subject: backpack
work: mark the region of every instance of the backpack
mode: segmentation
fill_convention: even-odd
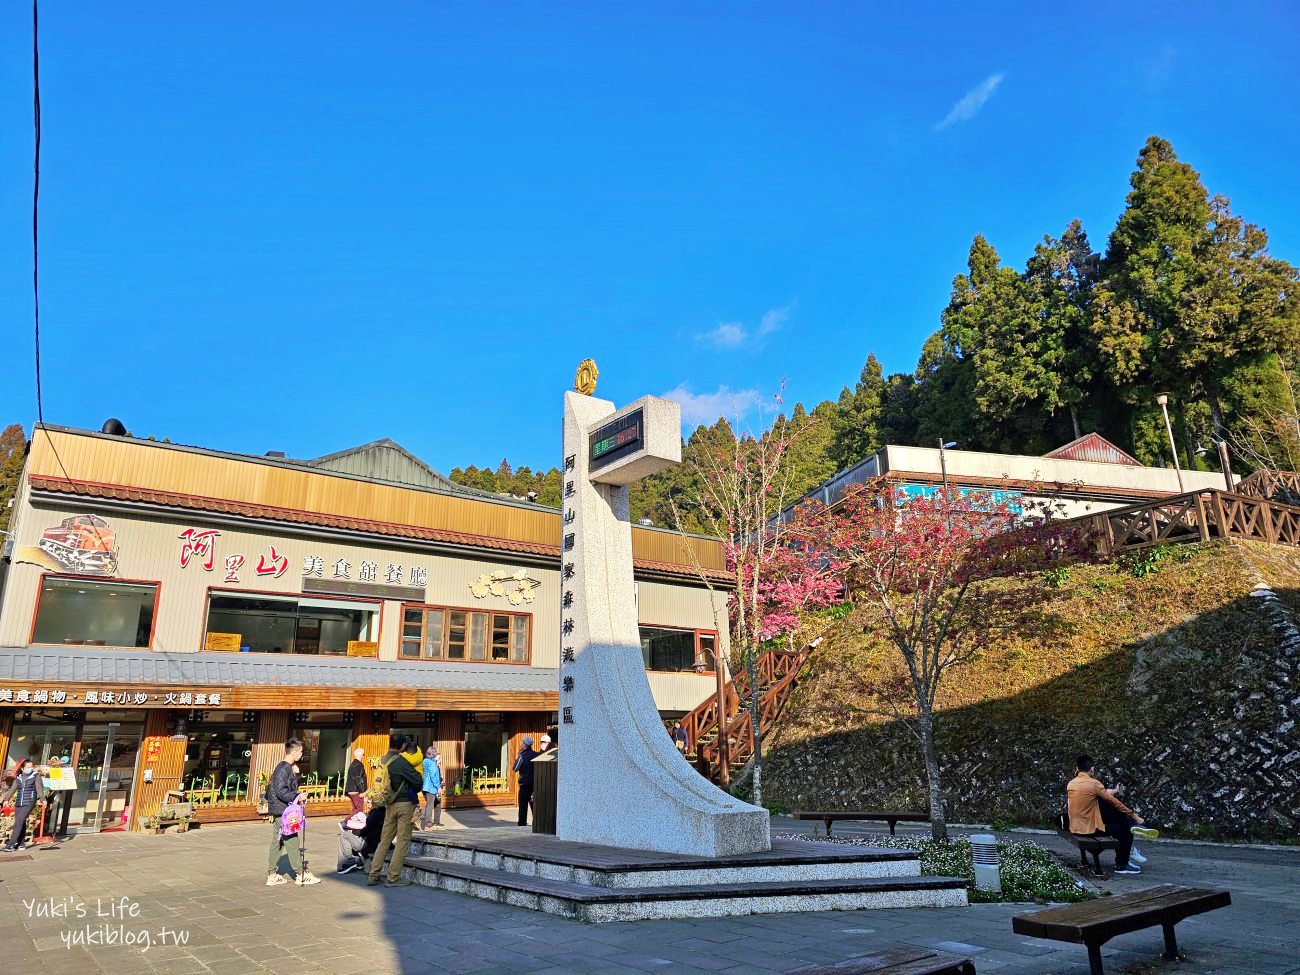
[[[287,806],[281,817],[280,833],[282,837],[288,837],[300,833],[305,827],[305,814],[302,805],[295,801]]]
[[[367,795],[372,807],[387,807],[396,800],[398,788],[393,782],[389,772],[389,764],[395,759],[400,759],[401,755],[397,755],[380,762],[376,768],[373,783]]]

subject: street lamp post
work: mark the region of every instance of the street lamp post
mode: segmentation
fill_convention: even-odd
[[[1185,493],[1185,489],[1180,465],[1177,454],[1177,450],[1167,407],[1169,395],[1163,392],[1155,395],[1155,400],[1161,408],[1171,450],[1179,487],[1179,494]]]
[[[1223,439],[1217,439],[1215,442],[1220,457],[1221,465],[1228,491],[1232,492],[1235,490],[1234,479],[1232,471],[1227,442]]]
[[[948,477],[946,467],[946,459],[945,450],[958,446],[956,442],[945,442],[942,438],[938,438],[942,479],[942,483],[945,495],[947,495],[949,487]]]

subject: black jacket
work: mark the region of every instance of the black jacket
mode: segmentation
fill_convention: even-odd
[[[282,760],[274,769],[269,780],[266,794],[269,815],[280,816],[288,805],[294,801],[299,793],[300,775],[289,762]]]
[[[364,793],[369,789],[364,762],[358,759],[354,759],[349,766],[347,774],[345,790],[345,794]]]
[[[533,785],[534,770],[532,768],[532,761],[538,755],[530,746],[526,746],[519,754],[514,765],[514,770],[518,773],[520,785],[529,787]]]

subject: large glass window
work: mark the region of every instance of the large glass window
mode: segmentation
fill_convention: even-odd
[[[406,659],[427,659],[528,665],[530,657],[530,634],[531,616],[524,614],[468,611],[409,605],[404,608],[401,656]]]
[[[249,779],[253,748],[256,742],[254,722],[255,712],[205,712],[202,721],[189,724],[183,780],[185,788],[217,789],[216,803],[231,805],[248,802],[250,788]],[[257,786],[254,782],[251,788],[255,794]]]
[[[346,655],[349,641],[376,641],[380,605],[373,603],[303,597],[284,597],[222,592],[212,592],[209,598],[206,646],[212,646],[226,638],[244,652]]]
[[[707,668],[712,666],[716,638],[713,633],[688,629],[678,629],[655,627],[640,627],[640,638],[644,665],[647,670],[675,672],[691,670],[697,667]]]
[[[303,758],[298,762],[303,790],[309,802],[343,798],[344,793],[346,770],[352,758],[353,738],[351,723],[343,712],[298,712],[293,715],[290,734],[304,743]]]
[[[136,584],[69,578],[46,577],[41,583],[32,643],[147,648],[150,644],[158,587],[154,585]]]
[[[469,717],[465,724],[464,763],[460,785],[460,792],[466,794],[485,794],[509,792],[509,740],[504,723],[487,716],[476,716]]]
[[[70,724],[21,724],[15,723],[6,758],[5,771],[11,771],[18,761],[26,761],[39,765],[48,765],[53,758],[62,759],[64,764],[70,764],[77,737],[77,726]]]

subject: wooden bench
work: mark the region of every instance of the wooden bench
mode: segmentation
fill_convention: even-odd
[[[788,975],[975,975],[976,969],[970,959],[910,945],[896,945],[875,952],[854,957],[837,963],[800,968]]]
[[[1160,925],[1163,929],[1165,944],[1164,959],[1173,961],[1179,958],[1174,927],[1185,918],[1229,905],[1231,900],[1229,891],[1168,885],[1161,885],[1106,898],[1053,908],[1030,914],[1016,916],[1012,920],[1013,931],[1020,935],[1087,945],[1091,975],[1103,975],[1101,946],[1116,936]]]
[[[1115,851],[1118,847],[1118,841],[1109,835],[1081,834],[1070,832],[1068,814],[1064,812],[1057,817],[1056,831],[1059,836],[1079,849],[1081,866],[1085,869],[1088,865],[1088,855],[1092,853],[1095,875],[1100,877],[1105,875],[1100,862],[1100,853],[1108,851]]]
[[[795,811],[791,817],[797,820],[820,820],[824,822],[827,837],[832,836],[832,824],[837,821],[883,821],[888,823],[891,837],[896,835],[895,828],[897,822],[918,822],[927,823],[931,820],[929,814],[920,812],[886,811],[836,812],[813,811]]]

